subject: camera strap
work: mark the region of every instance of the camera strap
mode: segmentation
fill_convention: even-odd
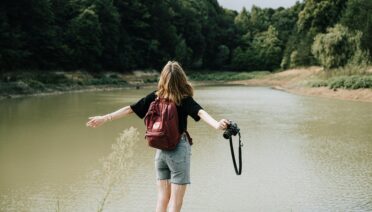
[[[235,171],[237,175],[241,175],[242,169],[242,157],[241,152],[242,152],[241,148],[243,145],[241,142],[241,136],[240,132],[238,133],[239,137],[239,151],[238,149],[239,157],[238,155],[239,159],[239,170],[237,167],[235,156],[233,144],[232,140],[232,136],[231,135],[229,139],[230,141],[230,146],[231,152],[233,163],[235,170]]]

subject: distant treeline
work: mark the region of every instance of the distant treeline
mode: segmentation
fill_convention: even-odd
[[[218,4],[217,0],[3,0],[0,6],[0,71],[29,69],[42,70],[73,70],[82,69],[90,71],[105,70],[114,70],[125,71],[137,69],[157,69],[163,66],[167,60],[178,60],[186,67],[193,69],[210,69],[267,70],[320,64],[328,68],[343,66],[351,61],[358,63],[368,60],[372,49],[372,0],[307,0],[300,2],[289,8],[265,9],[254,6],[249,10],[243,9],[239,12],[223,8]]]

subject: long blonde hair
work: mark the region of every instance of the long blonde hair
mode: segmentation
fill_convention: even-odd
[[[164,67],[160,75],[160,78],[158,84],[158,89],[156,95],[159,97],[168,99],[172,101],[177,105],[180,105],[183,98],[189,96],[193,96],[193,88],[188,80],[186,75],[184,71],[178,62],[174,61],[169,61]]]

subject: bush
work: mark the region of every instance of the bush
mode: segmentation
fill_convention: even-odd
[[[72,84],[73,82],[65,76],[63,72],[62,73],[56,72],[47,72],[45,73],[41,73],[36,76],[36,80],[37,80],[43,83],[48,84]]]
[[[116,73],[108,73],[100,72],[102,73],[97,72],[99,73],[92,74],[94,78],[86,80],[86,84],[95,85],[118,85],[127,84],[127,82],[120,77],[121,76]]]
[[[372,88],[372,76],[366,77],[368,76],[364,76],[364,77],[359,78],[359,80],[356,80],[351,87],[351,89],[368,88]]]
[[[45,85],[42,83],[36,80],[29,79],[29,80],[26,81],[26,82],[28,85],[29,86],[34,89],[36,90],[40,90],[42,91],[46,89]]]
[[[347,76],[335,77],[330,79],[328,84],[329,88],[333,89],[338,88],[353,89],[368,88],[372,88],[372,75],[360,76],[362,75],[355,75],[351,76]]]
[[[310,86],[313,87],[326,87],[328,86],[328,82],[325,80],[318,80],[310,82]]]
[[[271,73],[267,71],[256,71],[254,72],[194,72],[188,73],[188,75],[191,80],[200,81],[215,81],[234,80],[246,80],[251,79]]]
[[[6,83],[0,83],[0,94],[4,95],[15,94],[28,94],[32,93],[33,89],[26,83],[20,80],[19,81]]]
[[[330,89],[340,88],[344,88],[344,82],[346,77],[344,76],[340,77],[337,77],[330,79],[328,85]]]
[[[90,84],[95,85],[106,85],[110,84],[113,85],[117,85],[126,84],[127,82],[119,78],[117,78],[105,77],[107,76],[101,78],[97,78],[90,80]]]
[[[158,82],[158,78],[148,78],[143,81],[146,83],[154,83]]]

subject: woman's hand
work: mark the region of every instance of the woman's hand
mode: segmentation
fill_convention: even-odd
[[[101,116],[97,116],[89,117],[90,120],[86,123],[86,126],[93,127],[93,128],[98,127],[104,123],[108,121],[112,121],[113,120],[118,119],[125,116],[130,114],[134,112],[133,111],[130,106],[126,106],[114,112]]]
[[[205,111],[202,109],[201,108],[198,112],[198,116],[204,121],[217,130],[225,130],[227,127],[229,123],[230,122],[226,119],[222,119],[218,122]]]
[[[94,128],[98,127],[107,121],[107,117],[105,116],[96,116],[92,117],[89,117],[89,121],[86,124],[86,126]]]
[[[228,127],[229,123],[230,122],[226,119],[222,119],[218,122],[217,123],[217,124],[215,128],[220,130],[224,130]]]

